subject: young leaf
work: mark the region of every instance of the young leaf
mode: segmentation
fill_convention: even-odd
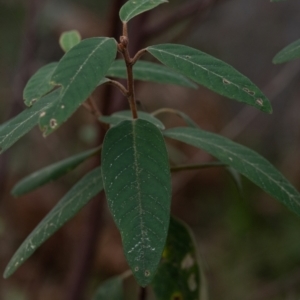
[[[123,294],[123,279],[121,276],[117,276],[107,280],[102,284],[100,286],[96,292],[96,293],[92,299],[93,300],[105,300],[109,299],[110,300],[122,300],[124,299]]]
[[[73,31],[63,32],[61,35],[59,41],[59,43],[61,47],[64,52],[68,52],[69,50],[75,46],[81,41],[81,37],[80,33],[76,30],[71,30]]]
[[[278,64],[290,61],[295,59],[300,58],[300,39],[292,43],[279,52],[274,58],[273,61],[274,64]]]
[[[294,212],[300,215],[300,194],[282,174],[264,158],[255,152],[224,137],[198,129],[188,128],[174,128],[164,132],[165,136],[175,139],[202,149],[206,151],[217,158],[221,161],[236,169],[236,170],[259,186],[265,191],[284,204]]]
[[[2,125],[1,124],[0,131],[0,154],[6,150],[14,144],[18,140],[32,129],[37,124],[40,117],[45,111],[57,102],[60,96],[60,91],[58,89],[43,97],[33,106],[25,110],[15,117]]]
[[[157,300],[176,299],[183,299],[200,300],[200,287],[201,289],[200,279],[201,275],[200,268],[197,257],[197,247],[191,230],[182,222],[171,217],[169,230],[166,245],[162,255],[162,259],[152,283],[152,284]]]
[[[8,264],[4,273],[4,278],[7,278],[15,272],[34,252],[38,247],[42,244],[78,212],[85,205],[96,195],[102,191],[103,187],[100,166],[86,175],[76,184],[72,188],[58,203],[37,226],[21,245]]]
[[[166,0],[128,0],[122,7],[119,14],[122,22],[127,22],[134,17],[144,12],[152,9],[161,4],[169,2]]]
[[[55,180],[59,178],[68,173],[74,169],[80,164],[87,159],[99,152],[101,148],[96,148],[68,158],[64,160],[51,165],[40,170],[28,176],[15,185],[11,193],[15,196],[19,196],[23,195],[40,187],[47,183]]]
[[[147,286],[152,280],[161,256],[167,235],[170,214],[171,180],[167,152],[163,137],[159,129],[151,123],[140,119],[128,121],[124,121],[110,129],[105,136],[102,153],[102,171],[105,191],[110,209],[114,219],[121,233],[125,255],[134,275],[141,286]]]
[[[185,77],[162,65],[155,63],[144,61],[137,61],[133,68],[134,78],[137,80],[154,82],[162,84],[172,84],[197,89],[197,85]],[[124,60],[117,60],[113,62],[106,76],[121,78],[127,79],[127,73],[125,64]]]
[[[111,115],[112,116],[102,116],[98,119],[101,121],[108,124],[113,125],[113,126],[118,124],[122,121],[127,120],[132,120],[132,114],[130,110],[126,110],[124,111],[120,111]],[[147,121],[153,124],[159,128],[159,129],[164,130],[165,128],[164,124],[159,120],[150,114],[143,112],[139,111],[138,113],[139,119],[142,119]]]
[[[23,92],[23,96],[25,104],[30,107],[31,106],[43,96],[49,92],[53,89],[53,85],[50,82],[52,76],[58,64],[59,63],[55,62],[46,65],[39,69],[30,79],[26,85],[24,90]]]
[[[151,54],[164,64],[172,68],[198,83],[220,94],[236,100],[253,106],[264,112],[271,113],[272,111],[271,105],[269,101],[256,85],[255,85],[246,77],[226,63],[198,50],[186,46],[173,44],[163,44],[159,45],[151,46],[146,49],[151,53]]]
[[[51,79],[53,85],[57,85],[62,86],[61,91],[61,98],[54,106],[48,109],[39,122],[45,136],[51,133],[70,117],[76,110],[90,95],[97,86],[102,78],[104,77],[116,55],[117,48],[115,39],[110,38],[91,38],[82,41],[65,54],[59,63]]]

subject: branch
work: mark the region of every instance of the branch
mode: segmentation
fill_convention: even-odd
[[[146,288],[141,287],[140,289],[139,300],[146,300],[147,296],[147,292]]]
[[[209,162],[211,163],[195,164],[188,164],[175,166],[170,168],[171,172],[176,172],[190,170],[197,170],[209,168],[216,167],[224,167],[228,166],[228,165],[221,162]]]
[[[89,98],[82,104],[84,108],[90,112],[92,114],[98,119],[102,116],[102,114],[99,110],[96,104],[92,98],[91,97]]]
[[[141,56],[145,54],[147,51],[147,49],[140,49],[142,50],[138,51],[132,59],[132,65],[133,65],[139,60]]]
[[[129,93],[127,89],[119,82],[114,80],[110,80],[106,83],[109,84],[118,88],[125,97],[126,97],[130,96],[128,95]]]

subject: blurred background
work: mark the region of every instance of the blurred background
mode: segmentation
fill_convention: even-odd
[[[300,2],[295,0],[273,3],[268,0],[170,0],[168,5],[163,5],[131,22],[129,30],[132,54],[146,45],[169,42],[185,44],[202,50],[230,64],[257,84],[272,102],[274,113],[268,116],[252,108],[220,96],[202,87],[192,90],[180,87],[138,82],[136,87],[141,109],[150,112],[162,107],[170,107],[184,111],[205,130],[221,134],[253,149],[268,159],[300,190],[300,60],[277,66],[272,65],[272,59],[277,52],[290,43],[300,38]],[[243,190],[241,195],[227,170],[216,168],[202,171],[186,171],[174,174],[172,212],[191,226],[198,243],[210,299],[235,300],[300,300],[300,218],[245,179],[241,179]],[[0,124],[24,110],[22,91],[29,77],[40,67],[49,62],[59,60],[63,53],[58,44],[58,38],[63,31],[77,29],[84,38],[95,36],[119,36],[121,28],[117,13],[124,0],[0,0]],[[101,194],[36,251],[34,255],[8,280],[0,279],[0,300],[89,299],[101,281],[128,269],[123,255],[120,238]],[[80,108],[67,123],[45,140],[37,127],[0,157],[0,274],[20,244],[44,216],[82,175],[99,163],[97,159],[91,159],[63,178],[21,198],[15,199],[10,194],[11,188],[23,177],[47,165],[95,146],[101,142],[101,132],[92,115]],[[170,155],[175,163],[202,163],[212,159],[205,153],[178,143],[169,144]],[[95,93],[99,107],[107,114],[127,107],[126,101],[118,92],[102,86]],[[184,125],[177,116],[161,115],[167,127]],[[132,279],[126,282],[127,299],[136,299],[138,292]],[[148,55],[142,59],[152,60]]]

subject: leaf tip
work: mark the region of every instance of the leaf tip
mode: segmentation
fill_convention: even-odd
[[[12,270],[11,266],[11,262],[9,262],[6,268],[5,269],[5,270],[3,274],[3,278],[6,279],[7,279],[13,274],[14,270]]]
[[[148,286],[152,281],[153,277],[153,274],[148,270],[139,270],[139,268],[137,267],[132,271],[134,271],[133,274],[134,274],[137,281],[140,286],[144,288]]]
[[[20,196],[17,189],[16,188],[15,186],[11,191],[11,195],[15,197],[16,198]]]
[[[281,61],[277,58],[279,57],[275,56],[272,61],[272,63],[276,65],[281,64]]]

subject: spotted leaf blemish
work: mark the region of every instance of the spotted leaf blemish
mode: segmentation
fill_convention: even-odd
[[[263,100],[260,98],[256,100],[256,103],[261,106],[263,106]]]
[[[55,119],[51,119],[50,122],[50,126],[52,129],[56,128],[58,124],[57,125],[57,120]]]
[[[197,286],[196,277],[194,273],[192,274],[191,274],[188,280],[188,284],[189,288],[191,291],[195,291],[197,288]]]
[[[35,98],[31,100],[30,105],[34,105],[32,104],[36,103],[37,100],[39,100]]]
[[[195,260],[194,259],[189,252],[184,258],[181,263],[181,268],[184,269],[189,269],[195,264]]]

